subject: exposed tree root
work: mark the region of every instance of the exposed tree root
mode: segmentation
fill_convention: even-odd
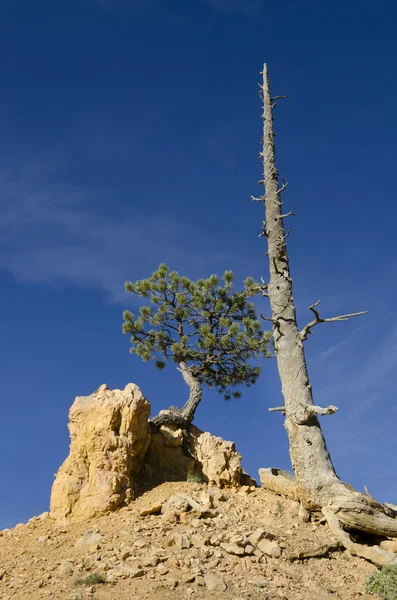
[[[339,541],[335,541],[335,542],[322,545],[316,548],[309,550],[300,551],[296,553],[289,556],[290,561],[303,560],[311,558],[318,558],[323,557],[329,555],[329,553],[341,550],[344,546]]]
[[[368,546],[353,542],[349,534],[343,529],[342,524],[350,529],[380,537],[397,538],[397,517],[396,506],[386,503],[382,505],[368,494],[359,493],[350,486],[339,479],[335,479],[312,490],[310,501],[301,502],[299,517],[301,521],[307,522],[311,511],[315,512],[321,511],[331,530],[339,542],[353,555],[362,557],[379,566],[392,563],[397,563],[397,554],[384,550],[377,546]],[[263,488],[291,499],[300,500],[299,488],[294,479],[285,476],[281,470],[273,468],[259,470],[260,477]],[[301,558],[310,557],[302,554]],[[325,546],[318,551],[326,550]]]
[[[390,564],[397,564],[397,554],[380,548],[379,546],[369,546],[355,543],[351,539],[348,533],[344,531],[337,515],[329,509],[323,507],[322,511],[332,532],[336,538],[346,549],[351,555],[361,557],[373,563],[378,566],[384,566]]]
[[[324,500],[321,504],[321,508],[325,507],[330,509],[337,517],[339,521],[350,528],[380,536],[384,536],[393,538],[397,537],[397,520],[395,511],[388,507],[379,503],[369,495],[360,493],[338,479],[327,488],[327,486],[320,495]]]
[[[156,426],[169,425],[173,425],[179,428],[187,428],[190,424],[189,419],[183,414],[181,410],[176,407],[172,406],[168,410],[164,410],[150,420]]]

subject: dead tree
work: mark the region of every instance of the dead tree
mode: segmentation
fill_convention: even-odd
[[[296,494],[304,511],[321,511],[335,535],[351,554],[362,556],[379,565],[397,562],[397,554],[386,551],[377,546],[367,546],[352,542],[346,528],[383,536],[397,537],[397,513],[388,507],[379,503],[368,495],[359,493],[337,477],[317,416],[334,414],[338,408],[332,405],[324,408],[315,405],[307,368],[303,343],[319,323],[343,320],[363,314],[363,312],[322,319],[318,310],[318,301],[310,307],[315,318],[302,329],[298,328],[292,290],[292,284],[286,240],[285,221],[293,215],[292,211],[283,214],[281,195],[288,185],[279,175],[275,162],[275,148],[273,124],[273,113],[277,100],[286,96],[271,96],[267,68],[264,64],[263,81],[260,85],[263,102],[263,148],[260,156],[263,162],[263,179],[259,183],[264,185],[264,195],[253,199],[265,203],[265,219],[260,236],[267,238],[270,273],[269,283],[264,288],[264,295],[268,296],[271,308],[271,317],[266,320],[272,321],[275,351],[285,405],[270,410],[281,410],[285,415],[285,426],[289,439],[291,460],[296,479]]]

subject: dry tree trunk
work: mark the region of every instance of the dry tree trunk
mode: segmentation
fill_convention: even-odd
[[[192,422],[194,418],[196,410],[202,398],[202,386],[199,380],[193,375],[192,370],[187,367],[185,363],[181,362],[178,369],[182,374],[185,382],[189,387],[190,389],[189,398],[181,410],[172,405],[168,410],[162,411],[155,417],[151,420],[156,426],[165,425],[176,425],[183,428],[188,428]]]
[[[175,406],[171,406],[168,410],[159,411],[161,412],[151,420],[152,430],[154,432],[163,425],[169,425],[179,427],[182,431],[182,447],[186,456],[196,461],[197,457],[192,452],[189,441],[190,424],[192,424],[196,410],[202,398],[202,386],[199,380],[193,375],[192,370],[187,367],[185,363],[181,362],[178,369],[182,374],[184,380],[190,389],[189,398],[181,410]]]
[[[263,150],[260,155],[263,160],[263,183],[265,187],[265,195],[254,200],[264,201],[266,220],[263,224],[262,235],[268,239],[268,254],[270,266],[270,282],[262,287],[263,294],[270,298],[275,350],[285,405],[271,410],[280,410],[286,415],[285,426],[289,438],[291,459],[296,479],[297,497],[304,508],[310,511],[319,510],[323,512],[333,531],[345,546],[349,536],[339,527],[340,523],[354,529],[385,536],[397,537],[397,520],[393,511],[378,503],[368,495],[361,494],[339,479],[335,472],[317,416],[336,413],[337,408],[333,405],[323,408],[314,405],[303,345],[314,326],[322,322],[344,320],[364,313],[357,313],[326,319],[321,319],[315,303],[310,308],[315,318],[302,330],[298,330],[286,242],[289,231],[285,233],[284,220],[293,215],[293,211],[283,214],[282,209],[281,194],[287,186],[286,181],[279,185],[279,176],[275,163],[275,150],[273,124],[273,111],[279,97],[271,97],[266,65],[264,65],[262,90],[263,98]],[[374,547],[361,546],[350,542],[348,550],[364,556],[376,564],[385,564],[397,559],[397,555]]]

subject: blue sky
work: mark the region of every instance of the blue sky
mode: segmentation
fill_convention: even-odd
[[[0,11],[1,98],[0,102],[0,236],[2,407],[0,446],[0,528],[13,525],[47,509],[53,476],[68,453],[67,412],[76,395],[88,395],[103,383],[122,389],[130,380],[139,385],[152,404],[152,413],[185,400],[187,389],[172,365],[163,374],[129,354],[129,340],[121,334],[121,310],[133,306],[123,290],[124,281],[148,276],[163,260],[192,279],[233,268],[237,279],[267,275],[264,241],[258,238],[262,216],[260,207],[249,200],[261,175],[258,154],[261,135],[260,104],[257,89],[262,62],[268,62],[274,94],[289,94],[293,101],[277,106],[277,160],[280,171],[290,184],[283,201],[296,212],[289,249],[300,326],[312,318],[306,307],[321,297],[323,316],[368,309],[368,315],[346,323],[324,324],[305,342],[316,404],[337,404],[340,412],[321,421],[338,474],[362,491],[364,485],[381,500],[397,501],[395,470],[397,409],[395,379],[397,352],[395,208],[394,172],[397,150],[395,6],[391,2],[287,0],[268,2],[264,0],[71,0],[67,2],[3,0]],[[246,469],[254,475],[263,466],[289,468],[288,445],[281,417],[266,410],[282,401],[275,360],[268,360],[257,385],[244,393],[240,400],[227,403],[213,393],[206,393],[196,416],[197,426],[236,442]]]

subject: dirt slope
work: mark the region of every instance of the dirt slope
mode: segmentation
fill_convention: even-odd
[[[320,523],[300,523],[297,518],[298,505],[294,502],[258,489],[252,492],[211,490],[203,483],[166,483],[143,494],[128,507],[109,515],[82,523],[55,522],[47,516],[31,520],[28,524],[0,532],[0,600],[133,600],[168,600],[177,598],[242,600],[247,598],[302,600],[370,599],[374,597],[365,593],[364,577],[375,570],[373,566],[338,549],[332,550],[327,557],[302,560],[293,559],[300,552],[318,548],[334,541],[326,526]],[[108,582],[94,585],[77,585],[75,581],[94,573],[104,574]],[[146,510],[159,511],[162,504],[163,514],[140,515]]]

